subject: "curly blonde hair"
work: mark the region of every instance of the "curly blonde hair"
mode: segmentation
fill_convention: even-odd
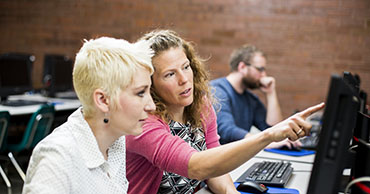
[[[185,121],[190,122],[191,125],[197,127],[204,127],[203,117],[206,117],[208,114],[203,113],[205,106],[211,105],[209,100],[211,99],[210,93],[209,82],[209,74],[206,70],[205,66],[202,59],[196,53],[192,44],[188,42],[183,39],[175,32],[171,30],[155,30],[146,34],[141,38],[150,42],[150,47],[154,50],[154,54],[153,58],[157,56],[163,52],[168,50],[172,48],[182,48],[187,57],[189,61],[194,74],[193,78],[194,88],[194,99],[192,104],[184,108],[184,117]],[[152,84],[151,90],[151,94],[156,105],[156,109],[153,113],[167,122],[170,121],[172,116],[169,114],[163,100],[156,92]]]

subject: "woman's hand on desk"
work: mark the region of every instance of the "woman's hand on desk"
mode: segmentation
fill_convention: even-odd
[[[297,113],[283,121],[271,127],[264,131],[265,132],[269,134],[272,139],[273,142],[279,142],[284,140],[287,138],[292,141],[295,141],[302,137],[306,136],[306,135],[310,134],[310,130],[312,126],[307,120],[306,122],[306,118],[315,112],[322,109],[324,107],[324,103],[320,103],[320,104],[310,107],[302,111]]]

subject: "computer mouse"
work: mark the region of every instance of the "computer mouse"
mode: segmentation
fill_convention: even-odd
[[[293,151],[301,151],[301,148],[299,147],[295,147],[293,146],[290,148],[284,145],[285,146],[283,146],[279,148],[280,150]]]
[[[268,189],[262,184],[256,183],[258,182],[250,181],[244,181],[237,186],[237,190],[239,191],[253,193],[266,193]]]

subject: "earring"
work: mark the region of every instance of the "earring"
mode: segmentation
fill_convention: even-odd
[[[106,125],[109,121],[109,119],[107,118],[104,118],[103,121]],[[105,113],[105,117],[106,117],[107,113]]]

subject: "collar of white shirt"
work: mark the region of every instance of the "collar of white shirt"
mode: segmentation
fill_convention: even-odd
[[[82,107],[81,107],[72,114],[68,119],[73,119],[74,126],[75,130],[72,131],[72,135],[77,139],[86,139],[83,141],[78,141],[80,152],[81,153],[87,167],[90,168],[96,168],[104,164],[106,161],[98,146],[96,139],[91,129],[86,121],[83,116],[82,111]],[[125,143],[124,136],[114,142],[112,146],[110,147],[108,153],[108,157],[114,149],[114,154],[124,154],[124,150],[120,150],[122,146],[117,146]]]

